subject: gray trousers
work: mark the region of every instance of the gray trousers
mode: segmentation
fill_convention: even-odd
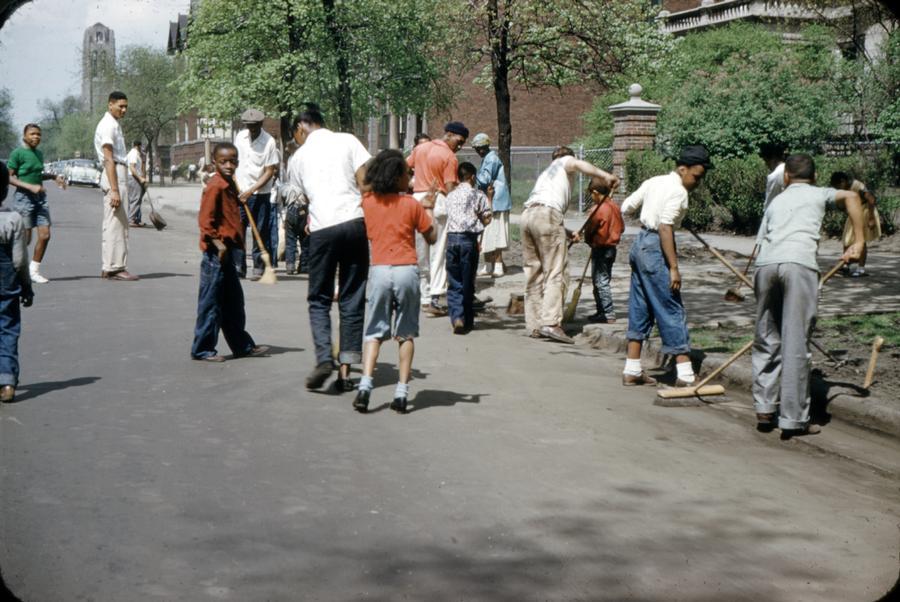
[[[802,429],[808,424],[810,411],[809,376],[810,364],[809,339],[815,324],[817,310],[818,272],[793,262],[760,266],[755,273],[755,292],[757,300],[756,330],[752,353],[753,384],[752,389],[756,413],[773,413],[780,406],[778,426],[782,429]]]

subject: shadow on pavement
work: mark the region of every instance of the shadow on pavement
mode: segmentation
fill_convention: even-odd
[[[196,275],[192,274],[186,274],[162,272],[155,272],[157,273],[137,274],[141,280],[150,280],[174,277],[192,277]],[[98,275],[85,275],[50,278],[52,282],[58,282],[75,281],[95,279],[100,280],[102,276]]]
[[[458,403],[468,403],[479,404],[484,394],[464,394],[455,392],[438,390],[426,389],[416,393],[415,397],[411,400],[410,404],[409,413],[433,407],[448,407],[456,405]]]
[[[22,602],[22,600],[13,594],[7,587],[4,580],[1,571],[0,573],[0,600],[3,600],[5,602]]]
[[[100,377],[92,376],[90,377],[79,377],[63,381],[51,381],[21,385],[17,388],[16,397],[13,404],[19,403],[35,397],[55,391],[67,389],[71,387],[90,385],[101,379]]]

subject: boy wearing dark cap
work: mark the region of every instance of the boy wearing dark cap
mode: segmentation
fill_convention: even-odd
[[[444,137],[418,144],[407,159],[407,163],[414,170],[413,197],[420,201],[427,195],[433,183],[437,184],[438,192],[433,210],[429,210],[437,232],[437,243],[430,248],[421,236],[417,234],[417,251],[419,262],[421,295],[424,310],[432,315],[446,315],[446,309],[439,304],[440,296],[447,292],[446,256],[447,236],[445,225],[447,220],[446,197],[458,184],[458,163],[456,152],[463,146],[469,135],[469,131],[463,123],[456,121],[451,121],[444,125]]]
[[[695,379],[689,356],[690,343],[685,310],[681,297],[681,277],[678,265],[674,233],[687,213],[689,192],[697,188],[708,170],[713,168],[707,149],[701,145],[691,145],[683,148],[676,162],[676,169],[668,174],[648,179],[624,201],[621,208],[623,215],[628,216],[640,210],[641,229],[632,245],[629,258],[632,271],[629,299],[626,364],[623,373],[623,386],[654,385],[656,380],[645,374],[641,366],[642,346],[656,323],[661,336],[663,353],[675,356],[677,375],[676,386],[690,386]]]

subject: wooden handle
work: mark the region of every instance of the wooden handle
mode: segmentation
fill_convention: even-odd
[[[721,365],[698,383],[694,388],[698,389],[704,386],[711,380],[717,376],[729,366],[748,351],[750,350],[754,342],[755,341],[751,339],[740,349]]]
[[[845,264],[844,260],[842,259],[832,267],[821,279],[817,288],[821,289],[825,283],[841,269]]]
[[[752,289],[754,288],[753,283],[721,254],[718,250],[711,246],[692,229],[687,229],[691,234],[721,262],[749,287]]]
[[[749,270],[749,269],[752,264],[755,257],[758,246],[758,244],[755,244],[745,267],[743,271],[743,275],[745,278]],[[744,282],[748,282],[742,278],[740,278],[738,283],[736,291],[739,291]]]
[[[869,389],[873,381],[878,354],[885,340],[881,336],[877,336],[873,342],[871,354],[863,386],[863,389]]]

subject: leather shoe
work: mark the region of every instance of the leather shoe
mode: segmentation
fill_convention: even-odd
[[[198,357],[192,358],[197,361],[202,361],[214,363],[220,363],[226,361],[224,356],[217,355],[209,355],[211,356]]]
[[[674,383],[675,388],[692,388],[696,386],[697,382],[696,377],[693,382],[689,382],[685,381],[680,378],[676,378],[675,385]]]
[[[255,357],[261,357],[266,355],[270,351],[270,347],[267,345],[258,345],[251,348],[248,352],[241,354],[236,354],[234,358]]]
[[[756,413],[757,421],[757,431],[767,433],[773,431],[776,425],[776,417],[774,413]]]
[[[366,413],[368,408],[370,396],[370,391],[366,390],[359,390],[355,399],[354,400],[352,405],[355,410],[360,413]]]
[[[343,393],[352,391],[356,389],[356,387],[353,382],[350,378],[346,379],[339,377],[333,384],[334,389],[338,392]]]
[[[819,434],[821,431],[820,425],[808,424],[802,428],[794,429],[781,429],[780,439],[784,441],[789,440],[794,437],[796,437]]]
[[[657,381],[642,371],[640,375],[622,374],[622,382],[623,386],[653,385],[657,385]]]
[[[563,343],[570,344],[574,344],[574,340],[570,337],[558,326],[542,326],[540,329],[541,336]]]
[[[390,409],[401,414],[407,413],[407,397],[398,397],[394,398],[390,405]]]
[[[139,280],[139,277],[131,274],[126,270],[122,270],[113,272],[103,271],[101,273],[101,278],[104,279],[122,281],[135,281]]]
[[[334,368],[333,364],[330,360],[319,364],[314,369],[307,377],[306,382],[306,387],[309,389],[317,389],[322,386],[331,374]]]
[[[0,403],[12,403],[14,399],[15,392],[15,388],[11,385],[5,385],[0,388]]]

